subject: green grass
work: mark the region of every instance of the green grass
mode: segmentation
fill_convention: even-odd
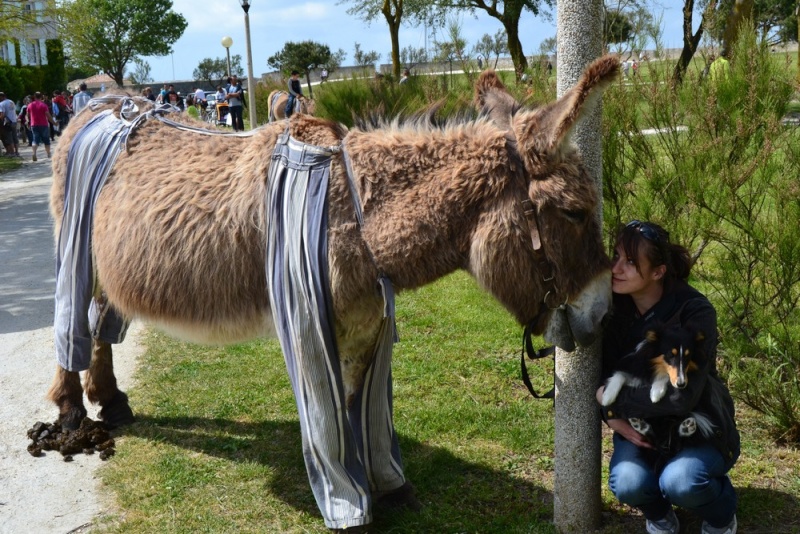
[[[98,525],[100,531],[135,533],[168,532],[326,532],[312,495],[304,467],[295,405],[277,342],[269,339],[222,349],[178,343],[158,333],[149,333],[135,388],[128,392],[139,422],[121,432],[117,455],[100,471],[104,483],[115,497],[116,506]],[[468,276],[459,272],[421,290],[400,294],[397,304],[400,341],[394,353],[395,420],[407,473],[425,507],[421,513],[398,511],[375,517],[376,532],[406,533],[433,532],[550,533],[553,495],[553,403],[530,398],[519,378],[520,329],[494,301],[478,289]],[[741,532],[800,532],[800,479],[797,468],[800,452],[774,447],[753,415],[746,411],[740,419],[745,444],[742,459],[731,475],[740,492]],[[605,532],[641,531],[643,519],[615,502],[603,483]],[[603,464],[607,466],[610,442],[605,432]],[[548,380],[540,377],[539,387],[544,390]],[[691,526],[691,517],[680,517]]]
[[[0,154],[0,174],[3,174],[18,169],[22,166],[22,162],[21,158],[17,158],[5,157]]]

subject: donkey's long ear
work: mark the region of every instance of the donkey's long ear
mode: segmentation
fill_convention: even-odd
[[[619,59],[611,55],[607,55],[596,60],[589,65],[576,85],[555,102],[547,106],[537,114],[536,127],[539,132],[525,132],[545,141],[545,146],[541,147],[548,153],[556,151],[565,141],[584,111],[598,98],[604,88],[611,84],[619,72]]]
[[[480,113],[488,118],[502,129],[508,129],[510,122],[510,118],[519,106],[515,99],[511,96],[502,82],[494,70],[486,70],[481,74],[476,82],[474,102]]]

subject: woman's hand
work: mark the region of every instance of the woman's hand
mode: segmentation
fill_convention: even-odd
[[[655,447],[641,434],[634,429],[630,424],[627,419],[610,419],[606,421],[609,428],[618,433],[627,440],[636,446],[649,449],[655,449]],[[601,403],[605,387],[602,386],[597,389],[596,396],[598,403]]]
[[[639,447],[650,449],[655,449],[655,447],[641,434],[634,429],[626,419],[611,419],[607,421],[607,425],[613,430],[621,435],[630,442]]]

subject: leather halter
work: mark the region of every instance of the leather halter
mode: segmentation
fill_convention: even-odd
[[[522,203],[523,211],[527,221],[531,238],[536,266],[537,271],[542,274],[543,287],[546,291],[545,295],[542,300],[542,304],[549,309],[555,309],[563,304],[559,303],[554,306],[548,304],[548,297],[555,297],[557,293],[554,282],[555,278],[555,274],[552,265],[548,260],[543,248],[539,228],[537,211],[532,201],[527,197]],[[542,315],[543,311],[538,314]]]
[[[548,297],[557,295],[554,281],[555,275],[552,265],[548,260],[543,248],[539,228],[537,211],[532,201],[527,197],[522,203],[523,211],[528,224],[537,272],[542,273],[543,286],[546,292],[537,315],[525,328],[523,334],[523,349],[521,355],[521,373],[524,384],[533,397],[539,399],[549,398],[555,400],[555,383],[549,391],[539,395],[535,390],[530,379],[525,360],[526,355],[532,360],[543,358],[550,356],[555,357],[555,347],[551,346],[536,350],[533,345],[533,327],[548,310],[559,308],[562,304],[551,306],[547,303]]]

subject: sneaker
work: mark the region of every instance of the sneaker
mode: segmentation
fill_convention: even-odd
[[[37,157],[36,154],[33,154],[32,157],[32,161],[36,162],[37,161]]]
[[[728,525],[719,528],[710,526],[706,521],[703,521],[701,529],[701,534],[736,534],[738,525],[735,513],[731,521]]]
[[[666,516],[660,520],[656,521],[646,520],[646,531],[650,534],[678,534],[680,529],[679,521],[673,509],[670,509]]]

